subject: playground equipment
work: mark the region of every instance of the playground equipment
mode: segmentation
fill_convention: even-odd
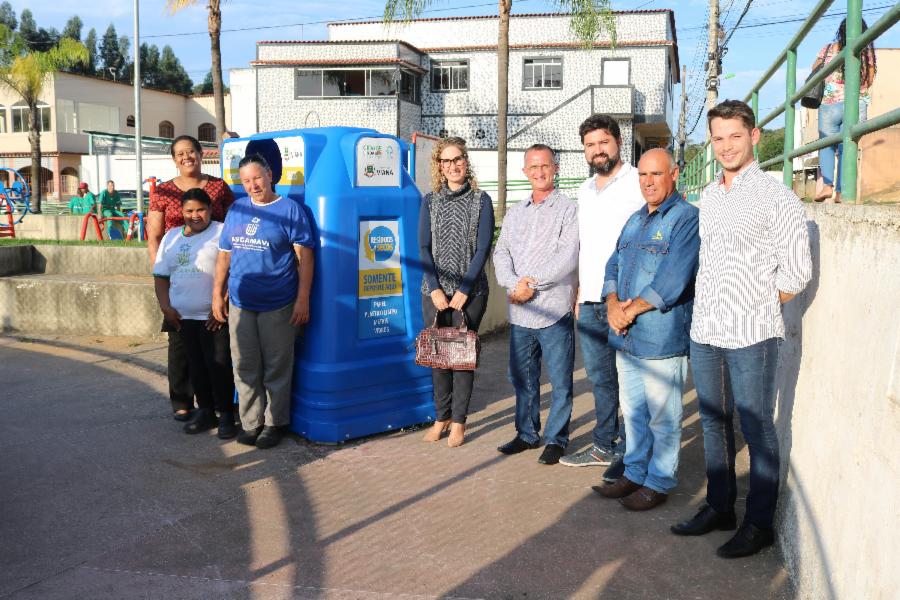
[[[80,235],[80,240],[85,240],[89,224],[93,223],[93,229],[98,240],[103,241],[103,226],[108,222],[120,222],[127,223],[126,228],[125,241],[131,241],[136,235],[139,240],[147,241],[147,233],[144,221],[144,213],[135,210],[122,217],[114,216],[98,218],[96,214],[90,213],[84,215]],[[159,180],[154,175],[145,179],[143,183],[148,184],[150,188],[149,193],[153,194]]]
[[[7,213],[7,223],[0,223],[0,237],[15,237],[15,225],[18,225],[31,210],[30,206],[31,192],[27,181],[17,170],[0,166],[0,172],[5,172],[9,174],[0,188],[0,209]],[[16,212],[20,213],[17,219],[13,216]]]

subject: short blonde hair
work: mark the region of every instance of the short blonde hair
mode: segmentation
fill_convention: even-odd
[[[466,141],[459,137],[447,137],[440,140],[435,146],[431,155],[431,168],[432,190],[435,193],[439,192],[442,188],[446,180],[441,171],[440,156],[444,149],[451,146],[458,148],[466,160],[467,164],[465,177],[473,191],[478,189],[478,182],[472,170],[467,151]]]

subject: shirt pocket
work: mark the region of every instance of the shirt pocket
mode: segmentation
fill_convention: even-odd
[[[655,275],[658,269],[660,263],[669,252],[669,243],[666,241],[639,242],[636,246],[639,252],[638,256],[638,260],[640,268],[647,273]]]

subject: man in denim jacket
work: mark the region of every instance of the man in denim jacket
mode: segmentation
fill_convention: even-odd
[[[626,509],[638,511],[649,510],[665,502],[669,491],[675,487],[681,436],[682,390],[688,367],[689,337],[699,250],[699,210],[682,199],[675,189],[678,170],[671,155],[663,149],[653,149],[643,154],[638,166],[640,184],[646,205],[628,219],[617,242],[616,250],[606,265],[603,293],[607,303],[610,327],[609,344],[615,348],[621,402],[626,429],[625,474],[616,483],[593,487],[601,496],[618,499]]]

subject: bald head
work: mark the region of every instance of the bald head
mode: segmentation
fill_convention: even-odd
[[[678,169],[673,157],[668,151],[657,147],[646,152],[641,156],[638,167],[641,191],[647,203],[649,213],[654,211],[675,191],[678,175]]]

